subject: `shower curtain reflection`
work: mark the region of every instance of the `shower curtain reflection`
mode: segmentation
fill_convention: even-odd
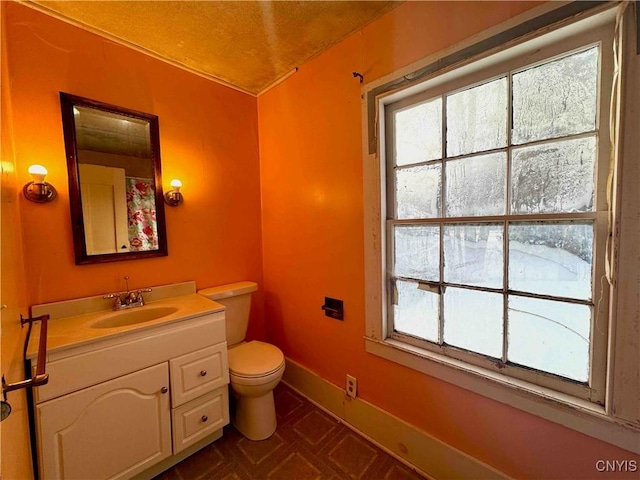
[[[153,180],[148,178],[130,177],[126,177],[126,190],[129,244],[130,244],[130,251],[145,251],[158,249],[158,242],[156,212],[155,207],[155,192]]]

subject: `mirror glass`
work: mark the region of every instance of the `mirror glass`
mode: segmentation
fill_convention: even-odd
[[[164,221],[164,210],[161,177],[158,120],[156,116],[68,94],[60,93],[69,178],[70,202],[76,264],[81,264],[125,260],[168,255]]]

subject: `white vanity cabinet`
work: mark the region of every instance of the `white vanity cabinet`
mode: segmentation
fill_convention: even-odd
[[[35,390],[35,421],[40,479],[126,479],[134,477],[150,478],[221,436],[223,426],[229,423],[228,400],[228,386],[229,380],[223,312],[215,312],[193,318],[130,331],[125,334],[107,336],[102,340],[48,354],[47,369],[50,379],[48,384]]]

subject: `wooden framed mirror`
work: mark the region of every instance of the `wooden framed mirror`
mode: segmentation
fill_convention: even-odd
[[[168,253],[162,188],[158,116],[152,115],[61,92],[60,97],[69,182],[69,192],[75,259],[78,265],[166,256]]]

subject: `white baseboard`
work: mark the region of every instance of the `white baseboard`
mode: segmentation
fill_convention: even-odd
[[[353,399],[347,396],[343,390],[293,361],[287,358],[283,382],[321,408],[337,418],[348,427],[356,431],[376,445],[422,475],[434,479],[463,479],[482,480],[509,479],[507,475],[458,450],[381,409],[359,398]]]

